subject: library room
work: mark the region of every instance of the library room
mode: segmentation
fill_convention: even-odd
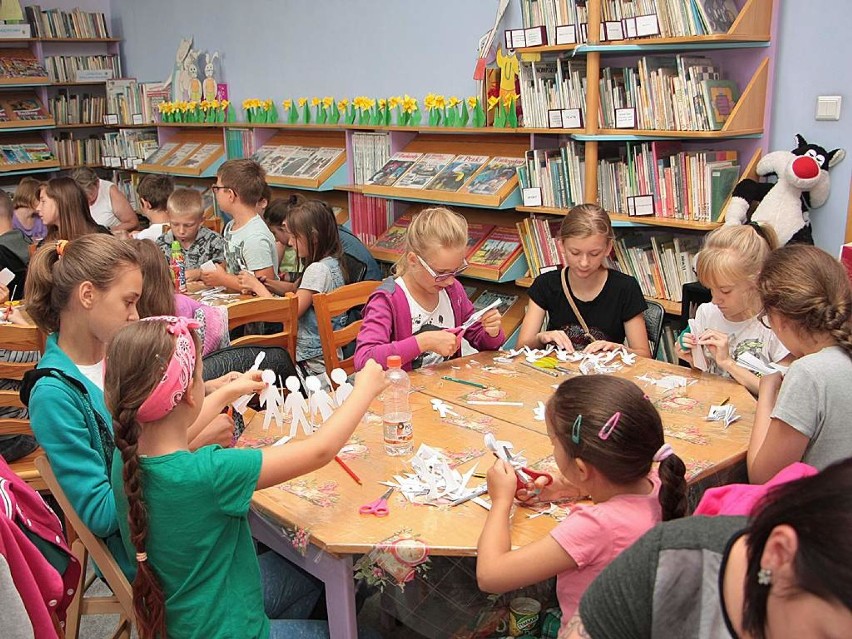
[[[418,3],[387,0],[203,0],[3,0],[0,4],[0,498],[0,637],[12,639],[403,639],[690,639],[852,636],[852,430],[852,162],[847,89],[852,84],[843,0],[432,0]]]

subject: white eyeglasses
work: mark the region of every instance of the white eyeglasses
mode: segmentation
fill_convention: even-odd
[[[439,274],[434,271],[420,256],[415,254],[420,263],[433,278],[434,278],[435,282],[442,282],[452,277],[456,277],[468,268],[469,265],[465,258],[463,261],[462,265],[453,271]]]

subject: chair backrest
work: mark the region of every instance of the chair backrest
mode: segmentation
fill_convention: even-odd
[[[326,370],[329,374],[335,368],[342,368],[349,374],[354,373],[354,357],[349,357],[341,360],[338,354],[338,349],[354,341],[357,336],[363,320],[355,321],[338,330],[333,330],[332,318],[346,313],[351,309],[366,303],[371,293],[380,285],[380,281],[365,281],[343,286],[327,293],[318,293],[313,296],[312,301],[315,310]]]
[[[21,381],[25,373],[35,368],[38,359],[27,355],[32,352],[43,353],[45,344],[44,334],[34,326],[29,327],[0,324],[0,344],[7,350],[21,355],[18,362],[8,361],[0,362],[0,379],[5,380]],[[37,448],[35,451],[9,464],[14,472],[36,490],[44,490],[45,486],[34,464],[35,457],[42,452]],[[21,418],[0,417],[0,435],[33,435],[29,419]],[[0,390],[0,408],[24,409],[24,405],[21,401],[18,390]]]
[[[228,314],[229,330],[251,323],[258,322],[282,324],[282,330],[269,334],[262,335],[256,334],[245,335],[231,341],[232,346],[249,345],[276,346],[285,348],[290,354],[292,360],[296,361],[296,341],[298,326],[298,299],[293,293],[288,293],[285,297],[257,298],[236,302],[228,306]]]
[[[103,540],[95,535],[85,526],[65,495],[52,470],[46,456],[42,455],[35,460],[35,464],[50,491],[59,505],[65,517],[66,526],[69,530],[68,534],[69,540],[75,535],[82,543],[84,548],[99,568],[104,579],[111,590],[120,606],[122,615],[133,622],[133,598],[131,585]],[[84,592],[79,588],[77,596],[82,597]]]
[[[656,358],[663,331],[663,327],[665,312],[663,306],[656,302],[652,301],[647,301],[647,307],[644,313],[644,318],[651,351],[651,357]]]

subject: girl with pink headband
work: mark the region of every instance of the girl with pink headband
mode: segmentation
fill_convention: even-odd
[[[254,491],[284,482],[326,465],[350,437],[371,402],[385,386],[383,369],[372,360],[357,376],[352,394],[312,437],[283,446],[258,449],[226,449],[213,445],[189,451],[187,429],[198,417],[204,397],[199,340],[192,329],[198,324],[185,318],[164,316],[145,319],[121,329],[108,349],[105,383],[106,403],[115,420],[116,457],[112,467],[112,481],[122,535],[130,555],[135,557],[138,569],[133,589],[137,625],[141,639],[157,637],[328,637],[326,622],[306,620],[319,598],[322,586],[272,551],[256,556],[246,515]]]
[[[594,504],[572,506],[570,514],[547,537],[512,551],[510,512],[517,485],[515,472],[509,464],[498,459],[486,477],[492,505],[478,543],[477,578],[480,589],[500,594],[556,576],[563,632],[577,612],[581,596],[594,579],[612,560],[657,523],[684,516],[687,512],[685,466],[665,441],[660,415],[641,389],[630,380],[604,375],[575,376],[561,384],[546,405],[545,420],[554,449],[554,459],[561,473],[549,487],[529,485],[517,493],[519,498],[528,499],[535,493],[541,502],[567,497],[589,496]],[[651,469],[659,461],[658,472]]]

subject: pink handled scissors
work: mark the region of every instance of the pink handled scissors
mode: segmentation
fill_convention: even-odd
[[[388,499],[394,490],[392,486],[378,499],[368,504],[364,505],[359,508],[359,514],[366,515],[374,515],[378,517],[384,517],[389,514]]]

